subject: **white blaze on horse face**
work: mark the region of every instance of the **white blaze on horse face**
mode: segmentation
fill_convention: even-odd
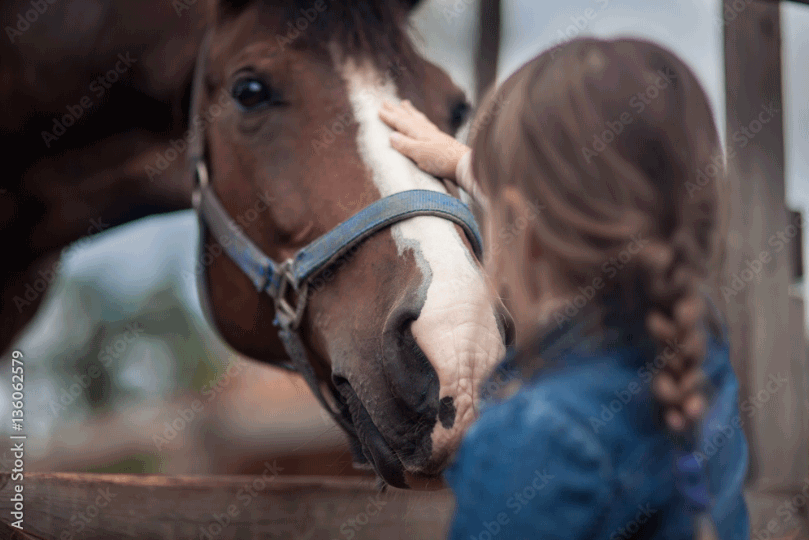
[[[464,432],[475,419],[479,385],[503,356],[505,349],[482,273],[453,222],[438,217],[419,216],[392,225],[392,234],[401,257],[410,248],[421,253],[415,258],[422,266],[422,274],[430,280],[420,315],[411,327],[414,338],[435,369],[440,383],[440,398],[451,395],[457,412],[452,427],[446,430],[438,421],[432,434],[433,460],[439,463],[454,453]],[[448,193],[438,180],[422,171],[410,160],[391,147],[389,141],[391,130],[377,115],[384,99],[398,102],[397,90],[393,83],[370,66],[358,66],[351,59],[341,66],[358,129],[357,142],[359,154],[373,175],[373,181],[382,197],[407,190],[422,189]]]

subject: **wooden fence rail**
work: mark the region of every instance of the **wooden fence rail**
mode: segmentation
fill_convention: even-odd
[[[277,476],[270,463],[263,474],[251,476],[184,476],[48,473],[25,474],[23,482],[11,481],[9,473],[0,473],[0,539],[45,540],[93,540],[125,538],[173,540],[190,539],[222,540],[281,539],[310,540],[363,539],[409,540],[445,538],[454,500],[449,491],[405,491],[393,489],[381,494],[372,482],[362,479]],[[11,526],[15,485],[23,484],[23,531]]]

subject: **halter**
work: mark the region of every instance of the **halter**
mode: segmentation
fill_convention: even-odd
[[[193,204],[200,222],[199,251],[201,255],[204,242],[204,226],[208,227],[229,257],[251,280],[259,293],[264,292],[273,299],[276,311],[274,323],[279,329],[279,335],[291,362],[275,365],[300,374],[324,408],[348,433],[356,437],[344,399],[333,386],[329,386],[337,411],[326,401],[298,331],[308,300],[309,283],[353,248],[372,235],[398,222],[418,216],[437,216],[462,226],[479,260],[482,254],[482,242],[474,215],[464,203],[444,193],[426,190],[411,190],[394,194],[372,203],[344,222],[298,251],[294,256],[280,263],[271,259],[238,227],[221,203],[210,184],[201,123],[196,123],[200,130],[189,145],[189,162],[195,185]],[[213,32],[208,32],[203,41],[196,64],[192,91],[191,108],[191,122],[200,109],[206,58]],[[204,314],[211,324],[209,301],[202,279],[197,278],[198,290]]]

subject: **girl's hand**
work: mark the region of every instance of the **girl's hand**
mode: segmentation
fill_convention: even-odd
[[[414,108],[408,100],[403,100],[400,106],[385,100],[379,112],[380,118],[395,131],[390,136],[391,146],[407,157],[413,160],[420,169],[436,177],[457,181],[456,170],[458,163],[463,156],[470,151],[470,148],[443,132],[423,114]]]

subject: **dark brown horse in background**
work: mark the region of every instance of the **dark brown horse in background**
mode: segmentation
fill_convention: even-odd
[[[73,102],[82,106],[81,87],[46,100],[47,90],[23,85],[6,92],[39,115],[9,113],[3,122],[28,135],[16,148],[66,144],[55,157],[31,156],[9,191],[17,206],[30,205],[28,265],[7,270],[18,281],[6,298],[13,298],[36,273],[24,268],[84,233],[80,219],[103,219],[110,225],[187,205],[190,186],[172,140],[181,138],[190,120],[180,112],[187,106],[191,67],[199,42],[204,14],[213,43],[205,59],[201,110],[211,113],[205,120],[205,141],[212,183],[229,214],[243,224],[252,241],[271,257],[283,260],[357,211],[344,201],[374,201],[401,190],[422,189],[446,192],[446,187],[389,147],[387,128],[376,115],[383,99],[408,99],[443,129],[453,133],[461,124],[467,100],[445,73],[416,53],[406,33],[407,15],[414,2],[316,2],[212,1],[195,5],[179,17],[169,3],[110,8],[106,18],[114,21],[126,10],[136,19],[119,21],[132,43],[143,35],[154,36],[152,44],[133,48],[134,65],[125,67],[127,40],[108,46],[116,32],[96,31],[95,39],[110,56],[100,55],[90,71],[129,70],[101,109],[59,135],[51,118]],[[403,486],[409,479],[440,474],[475,417],[478,384],[503,353],[506,330],[486,291],[483,274],[460,227],[438,217],[420,216],[403,221],[369,238],[312,292],[302,326],[302,334],[320,380],[338,390],[347,404],[356,434],[355,459],[369,464],[390,484]],[[227,257],[213,257],[200,276],[211,295],[212,321],[227,342],[243,354],[269,362],[284,355],[273,324],[274,307]],[[24,126],[38,119],[52,129],[57,141]],[[4,299],[3,315],[20,328],[16,305]],[[47,234],[59,221],[69,221],[76,228],[61,235]],[[222,248],[208,235],[204,246],[211,254]],[[176,158],[160,166],[155,155],[169,156],[171,146]],[[39,48],[41,64],[57,69]],[[165,83],[184,80],[182,92]],[[102,206],[90,199],[104,190]],[[67,185],[83,187],[71,198]],[[16,52],[19,70],[27,60]],[[112,108],[114,91],[123,94]],[[49,82],[61,87],[57,73]],[[33,95],[49,105],[40,108]]]
[[[0,142],[6,156],[0,189],[0,224],[6,249],[0,265],[0,282],[3,288],[0,309],[0,348],[4,351],[33,317],[60,265],[60,252],[71,242],[114,226],[152,214],[189,208],[192,183],[184,173],[184,159],[177,159],[151,180],[146,170],[171,148],[171,140],[180,140],[186,127],[187,93],[204,22],[201,9],[185,11],[181,17],[168,1],[140,1],[96,2],[88,0],[43,1],[17,0],[3,2],[0,17],[4,30],[0,45],[0,101]]]

